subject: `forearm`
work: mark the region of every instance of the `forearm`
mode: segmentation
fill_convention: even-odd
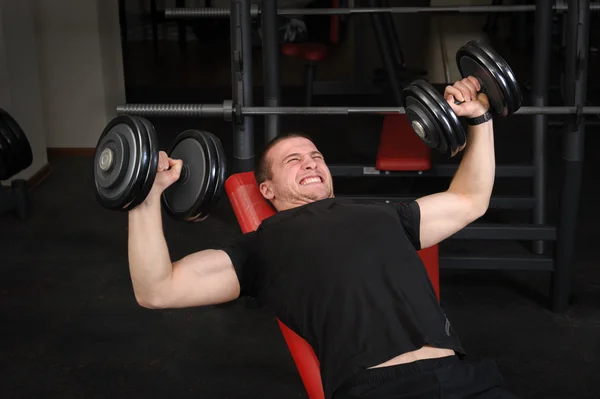
[[[493,121],[491,120],[482,124],[474,126],[469,126],[467,134],[467,145],[463,153],[463,158],[449,187],[449,191],[466,197],[473,203],[473,209],[479,213],[485,212],[487,210],[493,187],[495,175],[495,160],[493,126]]]
[[[172,274],[173,268],[163,230],[160,201],[160,197],[149,198],[141,205],[129,212],[129,228],[128,251],[130,271],[135,295],[138,302],[151,303],[157,298]]]

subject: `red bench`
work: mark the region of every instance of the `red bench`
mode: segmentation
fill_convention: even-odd
[[[254,231],[264,219],[276,213],[272,207],[264,198],[260,192],[253,172],[244,172],[231,175],[225,183],[225,188],[241,229],[243,233]],[[278,320],[278,323],[308,395],[310,399],[324,399],[319,362],[311,346],[301,337]],[[436,293],[439,299],[439,267],[438,246],[433,246],[419,252]]]
[[[389,114],[385,115],[380,138],[380,142],[376,162],[376,169],[384,171],[424,171],[431,169],[431,150],[419,137],[414,131],[405,114]]]

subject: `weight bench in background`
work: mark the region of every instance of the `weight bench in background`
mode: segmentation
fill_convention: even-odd
[[[253,172],[242,172],[230,176],[225,183],[225,188],[243,234],[256,230],[263,220],[275,214],[275,210],[264,198],[260,192]],[[310,399],[324,399],[319,362],[311,346],[303,339],[279,320],[277,320],[289,350],[295,363],[304,386]],[[438,250],[437,245],[418,252],[426,268],[436,293],[439,299],[439,273]]]

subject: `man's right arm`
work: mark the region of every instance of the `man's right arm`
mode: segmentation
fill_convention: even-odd
[[[141,306],[154,309],[159,308],[177,308],[210,305],[232,301],[240,296],[240,284],[231,260],[225,251],[208,249],[187,256],[176,262],[171,261],[166,241],[163,233],[160,200],[159,196],[149,199],[129,213],[129,240],[128,245],[130,272],[136,299]]]

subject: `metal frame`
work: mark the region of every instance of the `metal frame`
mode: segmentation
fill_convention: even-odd
[[[554,272],[552,276],[552,303],[554,311],[563,312],[568,308],[571,287],[572,262],[575,249],[575,241],[584,155],[585,125],[582,117],[576,117],[571,119],[565,131],[563,145],[563,183],[560,202],[558,230],[558,242]],[[565,84],[565,92],[566,102],[575,105],[585,104],[587,95],[587,85],[589,46],[589,33],[590,25],[589,0],[569,0],[569,8],[575,12],[569,12],[567,26],[567,36]]]
[[[326,106],[316,107],[294,106],[246,106],[235,103],[227,99],[223,104],[126,104],[117,107],[117,113],[149,117],[223,117],[228,121],[232,114],[243,116],[293,115],[304,115],[308,116],[373,114],[377,115],[396,114],[405,114],[405,107],[344,107]],[[571,106],[523,106],[511,115],[589,115],[600,116],[600,106],[589,106],[573,105]],[[271,98],[278,98],[274,94]],[[230,113],[227,115],[228,108]]]
[[[483,5],[479,6],[475,5],[469,6],[439,6],[417,7],[382,7],[330,8],[319,8],[279,9],[276,11],[278,15],[290,16],[299,15],[337,15],[370,14],[390,13],[394,14],[435,13],[488,13],[521,12],[537,12],[536,5]],[[211,8],[169,8],[165,10],[165,18],[226,18],[229,14],[227,9]],[[570,8],[565,1],[557,1],[553,3],[549,0],[547,0],[552,6],[553,11],[562,12],[568,12]],[[256,17],[264,13],[265,7],[260,8],[255,5],[252,9],[252,16]],[[587,8],[591,11],[600,11],[600,3],[593,3]]]
[[[474,224],[455,234],[452,239],[483,239],[549,241],[556,246],[555,257],[532,252],[525,256],[460,255],[444,254],[440,255],[440,267],[446,269],[527,270],[552,272],[552,310],[563,313],[568,307],[571,285],[572,261],[575,249],[575,235],[582,175],[585,131],[585,114],[600,114],[600,107],[585,107],[588,63],[590,11],[597,9],[587,0],[569,0],[566,48],[565,99],[566,107],[546,107],[547,85],[546,62],[549,58],[549,6],[542,0],[538,0],[538,6],[518,6],[536,12],[535,36],[538,62],[534,62],[534,106],[521,108],[516,114],[556,115],[561,114],[569,115],[566,123],[562,155],[564,167],[558,227],[545,225],[545,135],[549,124],[546,118],[534,117],[534,157],[532,165],[499,165],[496,170],[497,177],[532,177],[534,181],[534,193],[532,197],[492,197],[491,205],[502,208],[511,206],[534,209],[533,224],[523,226]],[[228,118],[232,114],[234,120],[251,120],[254,115],[273,116],[292,113],[308,115],[317,114],[349,115],[356,113],[402,113],[402,108],[278,107],[252,107],[247,100],[242,103],[226,102],[222,105],[129,105],[122,107],[117,111],[145,116],[216,116]],[[400,172],[378,171],[373,166],[353,165],[330,165],[333,176],[401,176],[452,177],[458,165],[434,165],[430,171]],[[276,24],[277,8],[275,1],[263,0],[262,9],[263,24]],[[252,143],[236,129],[234,139],[244,141],[235,145],[236,150],[250,156]],[[272,44],[267,46],[264,61],[270,71],[277,67],[278,52],[272,52]],[[239,71],[234,64],[239,61],[239,36],[232,35],[232,71]],[[252,79],[239,79],[239,74],[232,73],[234,86],[247,94]],[[271,79],[269,83],[269,98],[278,102],[279,79]],[[380,200],[387,201],[410,200],[410,197],[387,197],[355,196],[359,200]],[[233,0],[232,4],[244,4],[244,18],[250,18],[251,10],[247,0]],[[238,22],[232,22],[232,31],[240,34]],[[534,244],[534,250],[541,253],[543,249],[539,244]],[[490,7],[471,7],[470,11],[486,8],[489,12]],[[243,66],[247,61],[246,52],[242,52]],[[267,139],[274,133],[267,127]],[[249,36],[242,31],[241,36]],[[264,13],[267,6],[271,9]]]
[[[231,38],[231,58],[232,102],[252,106],[253,93],[252,72],[252,48],[251,37],[244,33],[249,30],[251,25],[250,10],[250,0],[232,0],[230,4],[231,10],[230,26]],[[239,172],[253,170],[254,166],[254,127],[252,118],[234,118],[232,113],[228,115],[224,110],[229,108],[225,106],[221,115],[232,122],[233,132],[233,153],[234,163],[233,172]]]

